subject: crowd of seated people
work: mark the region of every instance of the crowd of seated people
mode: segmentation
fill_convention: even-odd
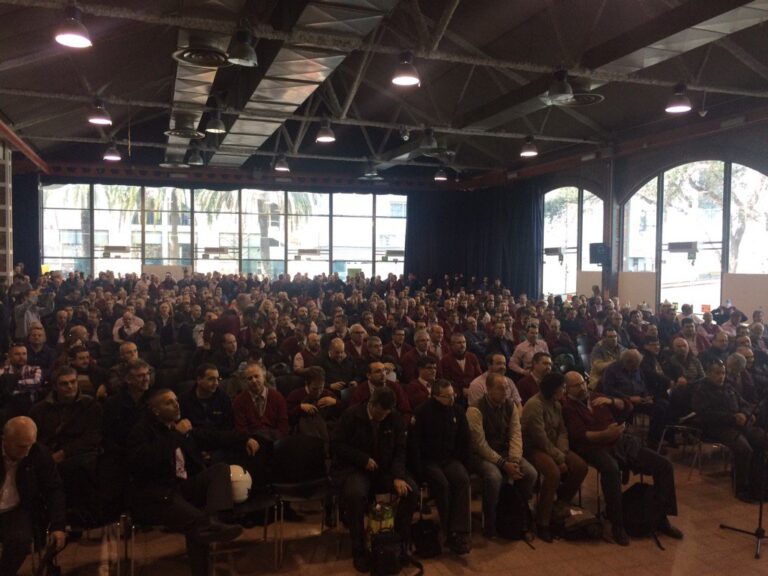
[[[207,547],[211,542],[236,538],[241,530],[225,521],[232,506],[228,464],[239,464],[253,476],[254,491],[268,490],[273,474],[272,447],[283,438],[298,434],[322,439],[330,477],[339,492],[342,517],[351,534],[355,568],[369,570],[363,520],[372,494],[384,491],[399,495],[395,526],[406,545],[420,484],[426,484],[438,510],[445,546],[457,555],[470,552],[469,474],[481,477],[486,538],[495,538],[496,507],[503,482],[515,485],[530,500],[539,479],[534,528],[527,537],[553,542],[552,510],[572,500],[591,466],[600,471],[613,538],[620,546],[629,544],[621,513],[622,470],[650,474],[664,503],[661,531],[677,539],[683,536],[665,517],[677,513],[672,465],[656,451],[662,441],[676,442],[664,429],[681,419],[700,426],[706,436],[728,445],[734,451],[736,497],[750,502],[759,497],[765,418],[757,408],[768,390],[768,349],[760,312],[749,323],[739,310],[722,307],[699,318],[688,305],[678,313],[665,301],[656,315],[647,305],[632,311],[594,289],[592,295],[531,301],[523,294],[515,297],[498,281],[457,276],[420,283],[415,275],[381,278],[281,275],[275,280],[248,275],[184,274],[183,278],[129,275],[44,274],[32,284],[19,270],[3,296],[6,362],[0,374],[0,408],[3,422],[28,416],[37,427],[36,446],[54,462],[66,494],[67,513],[106,521],[129,509],[138,519],[184,533],[194,575],[207,573]],[[650,423],[646,438],[628,433],[637,413],[647,415]],[[302,519],[289,509],[288,519]]]

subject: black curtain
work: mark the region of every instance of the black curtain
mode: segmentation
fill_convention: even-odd
[[[41,251],[40,240],[42,232],[41,228],[39,184],[38,174],[23,174],[14,176],[12,184],[13,220],[13,255],[15,263],[23,262],[25,266],[25,272],[33,281],[39,276],[41,265]]]
[[[513,186],[475,191],[447,191],[410,194],[408,198],[405,272],[414,272],[422,283],[431,276],[437,281],[445,274],[463,273],[467,278],[471,276],[498,278],[517,295],[524,292],[532,297],[538,297],[543,255],[543,196],[533,183],[519,183]]]

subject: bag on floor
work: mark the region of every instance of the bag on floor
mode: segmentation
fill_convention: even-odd
[[[400,562],[401,552],[401,541],[398,535],[394,531],[388,530],[383,531],[371,534],[370,538],[371,544],[371,572],[372,576],[392,576],[400,573],[402,567]]]
[[[510,540],[522,540],[531,528],[532,522],[532,515],[526,499],[515,485],[504,482],[501,487],[497,506],[496,519],[496,532],[502,538]]]
[[[602,538],[603,530],[603,525],[599,518],[587,510],[578,506],[568,505],[563,508],[558,514],[553,513],[551,522],[553,531],[557,533],[563,538],[569,540],[596,540]]]
[[[623,493],[622,501],[624,528],[631,537],[652,537],[657,541],[657,545],[661,546],[656,537],[656,533],[665,516],[659,504],[655,489],[652,485],[643,483],[636,483]]]
[[[442,548],[440,542],[440,529],[437,523],[431,520],[421,518],[411,526],[411,538],[415,555],[421,558],[432,558],[441,554]]]

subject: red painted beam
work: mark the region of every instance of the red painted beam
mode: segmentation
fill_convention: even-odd
[[[20,152],[25,156],[39,169],[46,174],[50,174],[51,170],[47,163],[25,142],[19,137],[13,129],[0,119],[0,138],[5,140],[14,148]]]

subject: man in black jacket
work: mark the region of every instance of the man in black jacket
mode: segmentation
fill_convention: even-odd
[[[433,385],[430,399],[420,406],[416,413],[414,426],[410,441],[413,446],[415,471],[419,479],[427,480],[431,494],[436,500],[443,532],[446,537],[446,546],[453,552],[460,555],[467,554],[471,548],[469,536],[471,519],[469,510],[470,482],[466,467],[470,452],[470,435],[464,407],[455,404],[455,391],[450,381],[438,378]]]
[[[43,532],[46,528],[50,531],[52,543],[59,550],[65,546],[65,501],[63,489],[52,458],[44,447],[36,443],[37,427],[30,418],[21,416],[10,419],[3,428],[2,450],[3,456],[0,462],[0,540],[3,549],[0,558],[0,575],[16,575],[30,550],[34,534]]]
[[[735,389],[725,383],[726,368],[720,360],[714,359],[706,366],[706,378],[697,383],[693,396],[693,408],[703,427],[705,437],[726,444],[734,455],[734,474],[736,497],[743,501],[751,502],[760,498],[761,482],[763,475],[760,468],[764,466],[764,453],[766,446],[766,436],[764,431],[755,424],[756,417],[752,408],[739,394]]]
[[[334,457],[332,472],[335,480],[341,487],[341,498],[347,524],[350,530],[355,569],[367,573],[370,569],[370,558],[365,546],[364,519],[372,494],[384,492],[393,492],[399,496],[395,521],[395,530],[403,542],[403,550],[407,549],[412,516],[417,504],[417,488],[406,469],[406,436],[401,417],[394,411],[395,395],[388,386],[375,389],[368,402],[352,407],[343,414],[334,431],[332,446]]]
[[[162,525],[185,534],[191,570],[193,576],[208,576],[208,546],[210,542],[232,540],[240,535],[243,528],[220,523],[211,517],[231,509],[233,505],[229,466],[221,462],[206,468],[201,451],[243,444],[249,456],[255,454],[259,447],[256,440],[234,432],[205,431],[193,428],[189,420],[181,419],[178,401],[172,390],[158,389],[150,396],[148,413],[131,431],[127,444],[127,456],[133,491],[133,510],[139,521]]]

